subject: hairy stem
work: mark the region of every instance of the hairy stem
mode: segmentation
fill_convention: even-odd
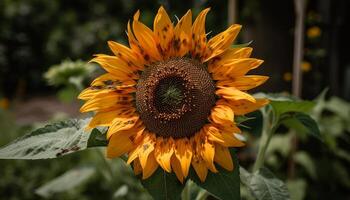
[[[261,137],[259,145],[258,155],[253,167],[253,172],[257,171],[257,170],[263,166],[265,159],[265,157],[266,151],[269,145],[270,141],[278,126],[277,122],[276,124],[274,119],[273,121],[272,119],[272,124],[269,118],[269,114],[265,111],[263,111],[263,128]]]

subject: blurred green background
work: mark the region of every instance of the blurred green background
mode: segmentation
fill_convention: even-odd
[[[253,56],[265,60],[263,65],[256,73],[270,76],[269,82],[252,92],[290,92],[292,83],[293,47],[294,38],[295,12],[293,1],[260,0],[224,0],[220,1],[200,0],[149,0],[113,0],[102,1],[79,0],[0,0],[0,145],[4,145],[19,136],[49,121],[54,121],[71,117],[81,117],[78,112],[80,104],[76,99],[77,94],[101,71],[97,66],[85,63],[96,53],[112,54],[107,47],[107,41],[111,40],[126,43],[126,24],[137,10],[141,9],[141,21],[152,27],[154,17],[160,5],[164,6],[174,22],[191,8],[195,17],[203,8],[212,7],[207,19],[206,28],[210,37],[224,30],[231,20],[244,26],[236,43],[254,42],[250,45],[254,48]],[[301,134],[298,152],[290,152],[291,137],[288,128],[279,130],[280,134],[273,138],[266,163],[280,178],[286,181],[294,199],[350,199],[350,157],[349,153],[350,135],[350,106],[347,102],[350,98],[350,58],[348,54],[350,16],[348,11],[350,4],[348,0],[309,0],[306,4],[304,27],[304,55],[301,67],[303,80],[302,97],[306,99],[315,99],[325,87],[329,88],[327,96],[318,98],[317,105],[312,114],[319,123],[325,143],[318,142]],[[110,161],[103,158],[103,150],[90,150],[85,152],[67,156],[56,160],[33,161],[11,160],[0,160],[0,199],[150,199],[124,163],[119,160]],[[62,188],[62,182],[57,191],[46,190],[41,186],[68,171],[78,168],[79,183],[70,185],[70,190]],[[256,135],[252,134],[251,143],[240,152],[240,163],[248,169],[256,157]],[[288,172],[288,161],[291,154],[295,155],[297,164],[296,171],[292,177]],[[242,194],[245,200],[250,198],[243,188]],[[111,168],[104,162],[112,162]],[[230,5],[235,4],[234,11]]]

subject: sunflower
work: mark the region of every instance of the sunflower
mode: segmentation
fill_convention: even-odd
[[[269,77],[254,75],[246,75],[248,71],[256,68],[264,61],[253,58],[249,58],[252,51],[251,47],[235,48],[231,47],[242,26],[235,24],[207,41],[205,29],[205,21],[209,8],[200,12],[192,25],[191,9],[174,26],[164,8],[160,7],[154,21],[153,31],[145,25],[139,21],[140,11],[134,15],[132,23],[128,22],[127,31],[129,47],[112,41],[107,42],[114,55],[97,54],[91,61],[99,64],[107,72],[94,80],[90,87],[81,92],[79,98],[87,101],[81,108],[81,112],[96,112],[88,126],[90,128],[101,126],[109,127],[107,133],[108,144],[107,149],[107,158],[113,158],[128,154],[127,164],[132,164],[135,174],[142,174],[143,179],[150,177],[159,166],[168,173],[174,172],[182,183],[188,175],[191,164],[201,181],[205,181],[208,171],[218,172],[216,164],[227,170],[234,170],[233,162],[228,147],[240,147],[245,144],[236,137],[241,132],[234,122],[234,115],[242,115],[258,109],[269,102],[265,99],[257,99],[245,92],[263,83]]]

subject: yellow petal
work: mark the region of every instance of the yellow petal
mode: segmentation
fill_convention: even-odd
[[[176,158],[180,161],[181,166],[184,177],[187,177],[192,158],[192,150],[190,142],[187,138],[183,138],[185,139],[177,139],[175,142],[175,154]]]
[[[138,41],[139,44],[142,48],[144,52],[140,52],[143,57],[145,61],[149,62],[150,60],[155,61],[160,61],[161,57],[157,47],[159,44],[152,30],[150,29],[145,25],[137,20],[133,20],[133,29],[135,36]]]
[[[193,24],[192,29],[192,45],[191,50],[190,52],[192,57],[195,58],[202,60],[205,58],[205,55],[203,55],[206,51],[206,42],[205,23],[206,16],[210,9],[211,8],[208,8],[200,12]]]
[[[104,112],[99,112],[93,117],[88,126],[91,128],[94,128],[98,126],[111,126],[114,119],[118,117],[123,117],[128,118],[132,117],[136,110],[133,107],[129,106],[131,107],[126,107],[115,110],[112,110]]]
[[[236,125],[234,121],[234,113],[232,109],[229,104],[222,103],[222,101],[217,101],[217,105],[212,109],[210,118],[209,119],[210,122],[221,129],[221,130],[230,132],[239,133],[241,132]],[[213,135],[212,134],[212,139],[220,139]]]
[[[264,83],[270,77],[265,76],[253,75],[245,75],[247,76],[236,77],[236,78],[232,80],[227,80],[219,81],[215,84],[218,86],[230,87],[234,87],[239,90],[244,90],[244,91],[252,89]]]
[[[133,170],[136,176],[137,175],[138,175],[142,172],[142,168],[138,159],[136,159],[133,163]]]
[[[160,53],[164,56],[162,57],[168,58],[170,54],[171,43],[174,35],[174,30],[173,25],[167,13],[163,7],[161,6],[159,9],[157,14],[154,20],[154,33],[158,38],[160,45],[161,49]]]
[[[142,143],[142,141],[144,137],[147,134],[147,130],[146,130],[144,125],[142,124],[142,120],[138,120],[141,122],[141,125],[138,126],[135,134],[133,137],[133,139],[134,143],[139,144],[141,141]]]
[[[202,158],[198,156],[194,156],[192,160],[192,165],[196,173],[201,181],[204,182],[206,178],[208,171],[208,169],[205,162]]]
[[[119,116],[114,119],[111,126],[109,128],[107,132],[107,138],[109,138],[113,135],[118,133],[120,131],[125,131],[133,128],[137,123],[139,119],[139,116],[135,114],[131,115],[133,116]],[[130,132],[130,134],[128,134],[129,136],[134,132]]]
[[[234,167],[233,164],[232,158],[231,156],[228,148],[217,144],[216,146],[215,144],[215,156],[214,158],[215,162],[219,164],[220,166],[229,171],[232,171]]]
[[[133,150],[129,152],[128,157],[127,164],[129,164],[136,160],[137,159],[138,159],[139,152],[141,151],[141,147],[140,149],[138,145],[137,148],[136,148]],[[141,165],[140,166],[141,168]]]
[[[192,14],[191,10],[188,10],[186,14],[182,17],[175,27],[174,32],[174,40],[173,44],[174,56],[179,57],[181,57],[185,55],[189,51],[191,47],[192,36]]]
[[[222,129],[213,125],[214,124],[210,124],[203,127],[204,130],[208,136],[208,140],[215,142],[222,145],[226,147],[240,147],[245,145],[242,141],[238,140],[234,135],[235,132],[231,130],[228,130]]]
[[[131,67],[124,61],[118,57],[114,56],[105,55],[101,54],[97,54],[95,58],[94,58],[89,62],[96,62],[108,72],[112,74],[117,78],[120,80],[138,79],[138,75],[136,70],[135,70]]]
[[[223,125],[219,125],[215,124],[216,127],[217,125],[219,129],[230,133],[241,133],[241,130],[236,126],[235,122],[232,123]]]
[[[166,171],[170,173],[171,171],[171,163],[170,163],[172,155],[173,155],[174,151],[174,142],[172,138],[166,138],[158,137],[157,140],[155,147],[154,154],[157,161],[160,166]]]
[[[89,100],[98,95],[101,95],[106,94],[112,92],[112,91],[107,89],[103,89],[103,87],[101,86],[92,86],[90,87],[85,89],[79,94],[77,98],[83,100]]]
[[[243,115],[254,111],[268,104],[270,100],[266,99],[256,99],[256,102],[252,102],[244,99],[238,100],[231,100],[227,99],[225,100],[218,100],[221,102],[227,103],[232,109],[234,111],[235,115]]]
[[[129,45],[134,52],[135,52],[139,55],[141,55],[140,60],[140,62],[145,63],[144,58],[143,60],[143,55],[144,51],[136,39],[131,29],[130,20],[127,25],[127,33],[129,44]]]
[[[97,96],[107,95],[107,94],[111,93],[115,93],[121,95],[126,95],[131,93],[136,92],[136,88],[132,86],[131,86],[128,88],[120,88],[117,86],[107,86],[106,89],[100,89],[99,90],[100,86],[92,86],[90,87],[85,89],[79,94],[78,99],[85,100],[89,100],[94,98]]]
[[[123,45],[113,41],[108,41],[108,44],[113,53],[118,57],[128,64],[129,67],[138,69],[139,70],[143,69],[144,68],[143,65],[144,64],[142,59],[140,59],[141,56],[135,51]]]
[[[215,142],[222,144],[225,143],[224,137],[222,135],[219,131],[215,126],[211,124],[208,124],[204,126],[203,129],[205,131],[207,135],[209,140]]]
[[[205,161],[207,166],[211,171],[215,173],[218,172],[216,168],[215,167],[214,162],[215,148],[214,144],[206,139],[203,139],[202,142],[201,155],[204,161]]]
[[[183,175],[181,166],[180,162],[176,157],[174,154],[171,158],[171,164],[172,168],[175,173],[176,176],[181,183],[183,183],[184,179],[184,175]]]
[[[234,136],[234,132],[228,132],[224,130],[222,130],[220,131],[222,136],[223,136],[224,143],[222,143],[220,144],[226,147],[240,147],[245,146],[245,143],[238,139]]]
[[[235,79],[236,77],[243,76],[249,71],[256,68],[261,65],[263,61],[258,59],[252,58],[245,58],[241,59],[231,59],[219,66],[213,67],[209,67],[208,69],[211,74],[212,72],[212,76],[214,80],[220,80]]]
[[[158,167],[158,163],[157,163],[153,153],[152,152],[149,156],[148,160],[147,158],[147,162],[146,164],[143,168],[143,175],[142,179],[146,179],[152,175],[156,170]]]
[[[224,64],[225,63],[230,62],[230,60],[237,59],[245,58],[249,58],[251,54],[253,49],[250,47],[245,47],[241,48],[232,48],[228,49],[223,53],[221,55],[217,56],[209,61],[208,63],[208,67],[209,71],[213,71],[215,67],[216,68]]]
[[[192,29],[192,33],[195,35],[200,35],[205,34],[205,24],[206,16],[210,10],[210,8],[205,8],[207,9],[202,10],[197,17],[193,24]]]
[[[116,136],[112,136],[109,140],[107,148],[107,157],[109,158],[113,158],[118,157],[128,152],[133,148],[133,144],[132,142],[127,135],[114,135]]]
[[[121,81],[115,79],[100,81],[93,82],[92,86],[89,87],[85,89],[79,94],[78,98],[84,100],[88,100],[94,98],[95,96],[109,93],[114,92],[120,94],[126,94],[131,93],[136,91],[135,84],[137,83],[133,80]]]
[[[100,76],[93,80],[93,81],[91,84],[91,86],[99,86],[103,85],[107,86],[113,84],[111,85],[117,86],[121,89],[128,88],[131,86],[135,86],[136,85],[136,81],[132,80],[120,80],[112,74],[111,73],[107,73]]]
[[[118,94],[114,92],[109,93],[93,96],[95,97],[89,100],[80,108],[80,112],[100,111],[104,111],[109,110],[113,108],[119,108],[127,105],[131,105],[131,103],[130,103],[133,99],[132,95],[126,94]]]
[[[232,124],[234,121],[234,114],[231,108],[227,105],[217,104],[212,108],[210,117],[213,122],[220,125]]]
[[[253,103],[257,102],[256,101],[254,97],[250,95],[235,88],[231,87],[219,87],[219,88],[216,92],[217,95],[226,99],[231,100],[247,100]]]
[[[135,160],[136,158],[139,162],[138,158],[141,152],[142,148],[142,144],[143,138],[140,134],[144,133],[145,127],[142,125],[138,127],[134,127],[132,131],[136,132],[134,133],[136,134],[130,137],[135,145],[136,147],[136,148],[129,152],[128,157],[127,164],[129,164]],[[137,138],[138,137],[140,138]]]
[[[96,78],[95,78],[91,84],[92,85],[101,85],[105,82],[103,81],[108,81],[113,80],[111,81],[119,80],[114,76],[112,75],[114,74],[106,73],[104,74],[103,74],[100,76]]]
[[[231,25],[228,29],[212,38],[213,39],[210,39],[207,45],[209,53],[208,51],[208,56],[205,60],[204,62],[205,62],[213,58],[214,57],[219,55],[226,51],[230,46],[237,36],[242,26],[237,24],[233,24],[235,25]]]
[[[154,158],[154,154],[153,154],[155,142],[155,136],[150,134],[147,134],[144,139],[142,144],[141,145],[141,150],[138,157],[139,157],[140,163],[143,169],[145,169],[148,161],[149,156],[152,152],[153,158]]]

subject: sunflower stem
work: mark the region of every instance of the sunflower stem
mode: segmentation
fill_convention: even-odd
[[[182,200],[188,200],[192,199],[190,197],[190,188],[192,184],[192,183],[189,179],[189,182],[188,180],[182,192]]]
[[[278,126],[278,122],[277,124],[276,122],[280,121],[275,119],[270,120],[270,113],[272,112],[271,109],[267,111],[266,110],[262,110],[263,116],[263,126],[262,135],[260,141],[258,153],[257,158],[254,164],[253,168],[253,172],[254,172],[261,168],[263,165],[264,164],[266,151],[270,143],[271,139],[275,132]]]

